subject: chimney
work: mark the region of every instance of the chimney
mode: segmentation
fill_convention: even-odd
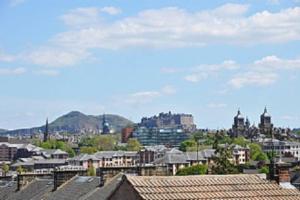
[[[277,180],[278,184],[283,183],[290,183],[291,179],[290,178],[289,169],[291,166],[290,164],[284,163],[277,163],[277,170],[278,176]]]

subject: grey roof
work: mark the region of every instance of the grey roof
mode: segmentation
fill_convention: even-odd
[[[0,181],[0,199],[2,200],[10,198],[14,193],[17,189],[17,184],[16,182],[8,181],[10,182],[4,181]]]
[[[12,194],[8,199],[9,200],[22,200],[26,199],[34,200],[38,200],[42,199],[45,195],[53,189],[53,180],[47,179],[36,179],[30,183],[21,190]]]
[[[102,187],[101,188],[97,188],[93,191],[84,197],[79,200],[105,200],[109,198],[115,190],[119,187],[123,180],[123,175],[124,174],[120,173],[119,174],[115,176]]]
[[[107,158],[119,157],[128,156],[133,157],[137,155],[137,151],[102,151],[98,152],[94,154],[98,159]]]
[[[154,164],[184,164],[188,163],[187,159],[185,154],[181,152],[182,153],[175,153],[167,152],[163,157],[159,158],[154,161]]]
[[[81,161],[94,160],[99,160],[99,158],[98,158],[94,155],[85,154],[81,154],[72,158],[67,159],[70,161],[75,160]]]
[[[49,194],[45,200],[75,200],[79,199],[83,197],[98,187],[100,182],[100,178],[98,177],[97,177],[76,176],[55,191]]]

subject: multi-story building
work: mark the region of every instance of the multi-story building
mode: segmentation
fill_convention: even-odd
[[[238,146],[240,145],[235,145],[233,148],[233,153],[232,151],[233,157],[233,162],[237,165],[245,164],[250,161],[250,148],[246,147]]]
[[[67,159],[69,154],[64,151],[58,149],[58,150],[52,149],[54,150],[47,150],[36,146],[31,144],[15,144],[7,143],[3,142],[5,143],[0,143],[0,161],[14,161],[20,158],[29,158],[35,156],[41,156],[47,159]]]
[[[0,161],[12,161],[16,159],[17,155],[18,145],[14,144],[7,143],[5,142],[6,143],[1,143],[0,146]]]
[[[69,165],[77,166],[81,166],[85,168],[86,169],[92,166],[95,168],[104,167],[123,167],[136,166],[137,162],[137,152],[131,151],[102,151],[91,155],[86,154],[82,154],[68,160]]]
[[[178,147],[182,141],[188,139],[189,135],[189,134],[182,129],[172,128],[154,128],[138,127],[133,133],[133,137],[139,140],[140,143],[144,146],[164,145],[170,147]]]
[[[127,143],[127,142],[132,135],[132,134],[134,130],[134,128],[132,127],[126,127],[122,129],[121,137],[122,135],[121,142],[123,143]]]
[[[187,132],[192,132],[196,131],[196,126],[194,123],[194,119],[192,115],[188,114],[173,114],[171,112],[167,113],[161,113],[157,116],[149,117],[151,118],[144,117],[139,124],[140,127],[153,128],[171,128],[175,129],[175,128],[184,130]]]
[[[299,142],[281,141],[274,139],[270,139],[268,140],[262,141],[262,147],[263,151],[267,153],[270,152],[274,151],[275,154],[279,156],[294,157],[300,160],[300,144]]]

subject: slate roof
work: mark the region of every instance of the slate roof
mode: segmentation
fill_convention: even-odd
[[[11,200],[34,200],[41,200],[45,194],[46,194],[52,190],[53,188],[53,180],[51,179],[36,179],[30,183],[21,190],[17,192],[15,192],[8,198],[6,199]]]
[[[184,153],[178,150],[173,150],[165,153],[165,155],[160,158],[156,159],[154,162],[154,164],[186,164],[190,162],[191,161],[196,161],[197,159],[197,152],[186,152]],[[207,160],[207,159],[212,157],[215,153],[215,150],[211,149],[207,149],[198,152],[198,159],[201,160]]]
[[[120,185],[122,182],[123,178],[123,174],[121,173],[119,173],[119,174],[115,176],[102,187],[101,188],[97,188],[93,191],[84,197],[79,200],[107,200],[112,194]]]
[[[0,181],[0,198],[1,200],[8,199],[10,196],[14,194],[14,193],[17,189],[17,183],[15,182]]]
[[[213,175],[193,176],[171,177],[151,177],[131,176],[127,175],[126,178],[141,197],[146,200],[159,200],[166,199],[164,200],[191,199],[264,199],[289,199],[293,200],[300,199],[300,192],[295,189],[285,189],[276,184],[263,179],[257,175]]]
[[[45,200],[77,200],[83,197],[98,187],[100,182],[100,178],[98,177],[97,177],[76,176],[69,181],[64,184],[59,188],[55,191],[51,193],[49,193]]]

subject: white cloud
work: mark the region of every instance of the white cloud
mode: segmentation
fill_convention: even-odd
[[[143,10],[137,14],[127,17],[107,20],[100,14],[104,12],[111,14],[116,14],[121,12],[119,8],[109,7],[100,8],[96,7],[78,8],[70,11],[61,17],[65,24],[70,28],[68,31],[59,33],[50,39],[48,48],[39,48],[28,54],[30,60],[35,64],[42,65],[57,66],[74,65],[83,60],[88,58],[89,52],[95,49],[119,49],[131,47],[164,48],[172,48],[195,47],[212,44],[253,45],[264,43],[282,43],[300,40],[300,7],[287,8],[276,12],[263,11],[248,15],[248,5],[240,4],[226,4],[214,9],[192,12],[176,7],[169,7],[158,9]],[[193,72],[187,75],[186,80],[196,82],[205,78],[204,72]]]
[[[115,15],[121,13],[121,9],[114,7],[105,7],[101,8],[95,7],[80,7],[82,8],[77,8],[69,11],[69,12],[65,14],[60,17],[66,25],[71,27],[78,28],[87,28],[96,26],[100,24],[103,20],[100,15],[101,13],[105,13],[111,15]]]
[[[196,83],[202,80],[206,79],[210,76],[218,74],[220,71],[227,70],[235,70],[239,68],[239,67],[235,61],[231,60],[225,60],[220,64],[202,65],[200,65],[190,70],[191,72],[183,78],[187,81]]]
[[[274,5],[279,5],[280,4],[280,0],[268,0],[268,3]]]
[[[265,86],[270,85],[274,83],[278,80],[280,72],[283,71],[299,70],[300,68],[300,59],[283,59],[273,55],[270,56],[266,56],[261,59],[249,64],[245,67],[248,71],[241,73],[235,75],[229,82],[229,84],[235,88],[240,88],[248,85]]]
[[[173,95],[177,92],[175,88],[174,87],[170,85],[167,85],[165,86],[159,90],[147,91],[142,91],[134,93],[127,95],[128,96],[123,99],[125,99],[125,103],[135,105],[137,105],[149,103],[160,97]]]
[[[258,70],[271,70],[269,71],[278,70],[289,70],[300,69],[300,59],[282,59],[274,55],[270,56],[267,56],[261,59],[254,62],[254,68],[256,68]]]
[[[20,75],[26,73],[27,70],[25,68],[21,67],[17,68],[0,68],[0,75]]]
[[[16,57],[12,55],[6,54],[5,53],[0,51],[0,62],[11,62],[15,60],[16,58]]]
[[[177,90],[172,86],[171,85],[167,85],[165,86],[161,89],[161,93],[167,95],[171,95],[176,94]]]
[[[116,15],[121,13],[123,11],[120,9],[115,7],[109,6],[108,7],[104,7],[100,10],[103,12],[111,15]]]
[[[211,103],[207,105],[209,108],[214,108],[212,109],[217,108],[223,108],[227,107],[227,104],[223,103]]]
[[[275,73],[256,72],[249,71],[250,72],[242,73],[238,74],[233,77],[229,82],[230,85],[235,88],[241,88],[247,86],[252,86],[250,85],[257,86],[265,86],[270,85],[276,82],[278,78],[278,75]]]
[[[79,28],[88,27],[96,24],[99,23],[99,15],[100,11],[98,8],[94,7],[87,7],[83,8],[80,8],[74,9],[63,15],[61,18],[66,25]]]
[[[17,6],[24,3],[26,0],[10,0],[9,3],[10,6],[13,7]]]
[[[188,75],[187,75],[183,78],[187,81],[191,82],[196,83],[207,78],[208,76],[208,74],[204,72],[196,72],[196,73]]]
[[[34,71],[35,74],[40,75],[53,76],[57,76],[61,73],[59,71],[50,69],[42,69],[40,70]]]
[[[52,48],[42,48],[37,50],[36,50],[24,56],[23,57],[28,61],[34,64],[43,66],[48,67],[62,67],[72,65],[74,65],[80,61],[88,57],[89,55],[88,53],[83,50],[74,50],[76,51],[71,50],[67,50]]]
[[[272,13],[268,11],[257,12],[252,15],[247,16],[248,5],[236,4],[227,4],[212,10],[204,10],[196,12],[191,12],[175,7],[170,7],[159,9],[146,10],[142,11],[135,16],[115,20],[108,23],[103,22],[96,25],[94,24],[88,27],[77,30],[73,30],[58,34],[54,39],[55,43],[65,46],[69,46],[85,48],[94,48],[117,49],[129,47],[174,48],[193,46],[201,46],[207,44],[219,43],[228,44],[248,44],[273,43],[293,41],[300,39],[300,8],[296,7],[287,9]]]

